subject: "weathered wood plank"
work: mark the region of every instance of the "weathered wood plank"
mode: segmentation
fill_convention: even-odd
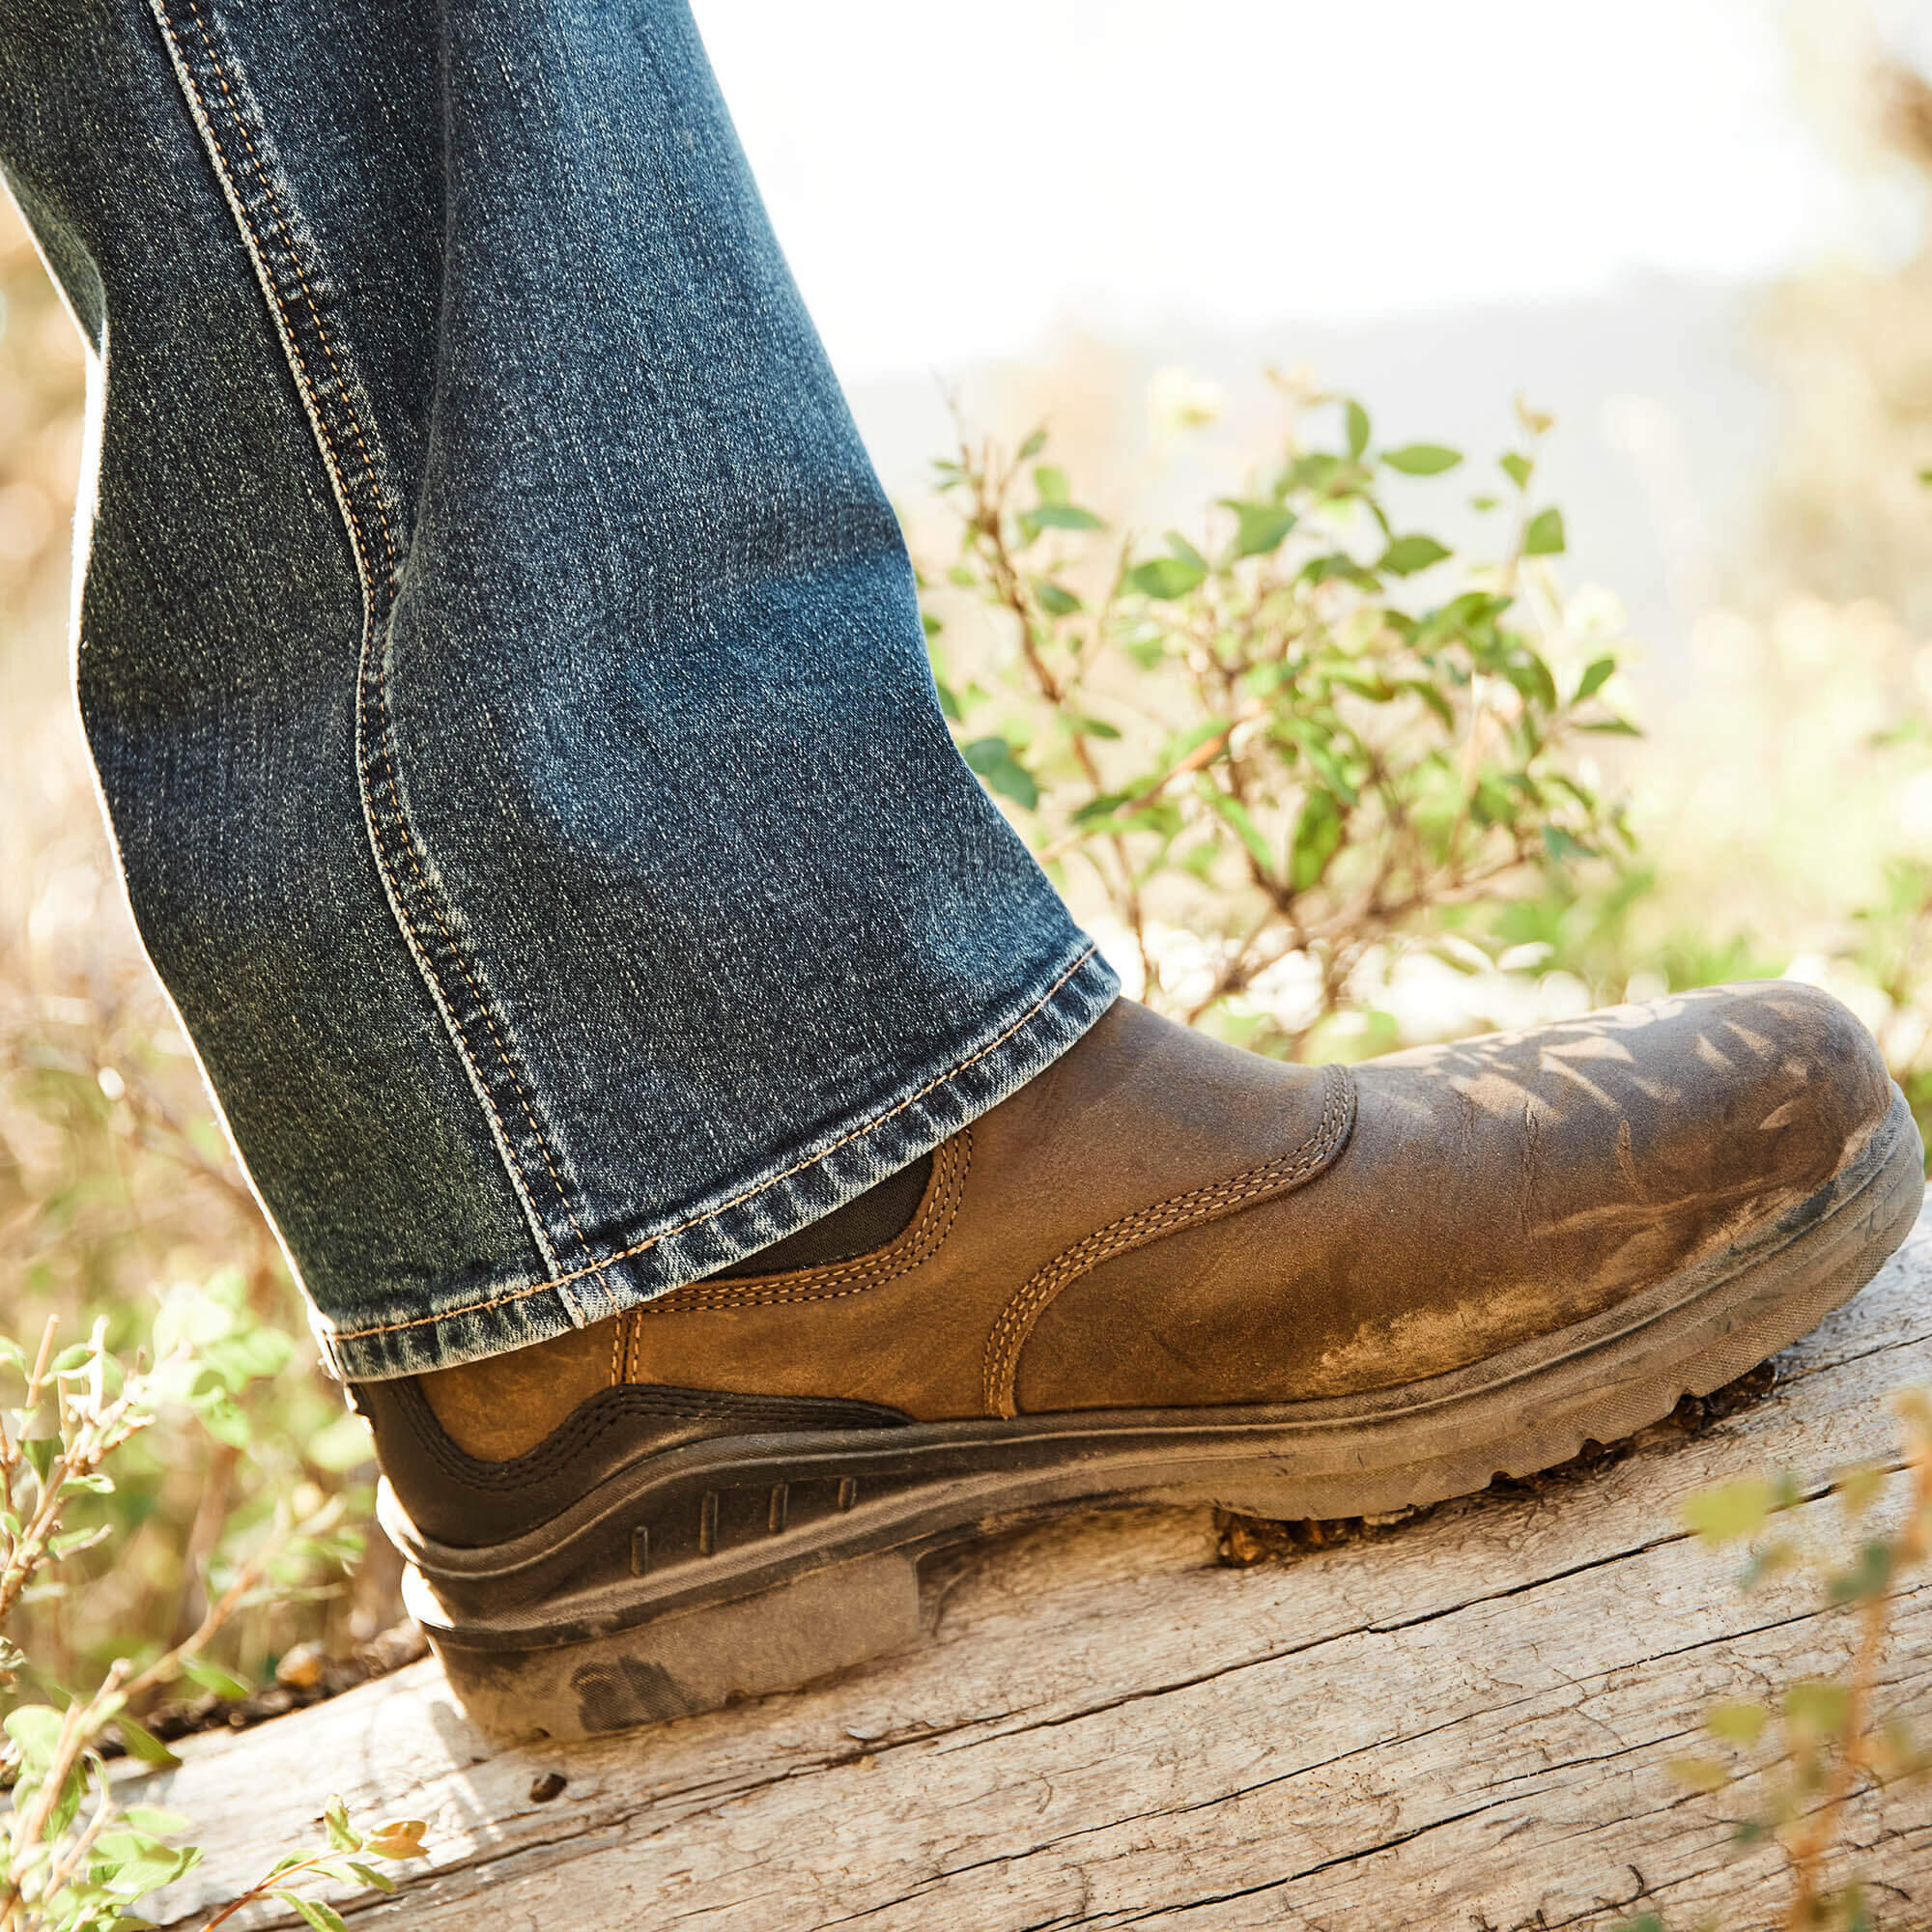
[[[1725,1802],[1682,1796],[1662,1766],[1690,1748],[1708,1701],[1839,1666],[1852,1635],[1801,1583],[1739,1596],[1732,1559],[1703,1551],[1677,1531],[1680,1499],[1701,1484],[1780,1463],[1813,1473],[1891,1448],[1889,1390],[1932,1378],[1932,1217],[1870,1290],[1784,1360],[1776,1391],[1692,1439],[1666,1425],[1611,1466],[1446,1505],[1381,1537],[1243,1571],[1215,1566],[1211,1524],[1199,1514],[1124,1515],[1025,1535],[953,1564],[935,1640],[919,1652],[814,1690],[572,1748],[494,1749],[466,1723],[431,1663],[243,1736],[196,1744],[182,1771],[150,1781],[152,1800],[200,1820],[207,1862],[165,1901],[178,1925],[235,1893],[339,1791],[356,1814],[426,1817],[435,1860],[399,1899],[338,1898],[357,1925],[520,1927],[927,1928],[1315,1926],[1344,1928],[1610,1925],[1639,1897],[1687,1919],[1720,1904],[1729,1926],[1757,1926],[1776,1918],[1776,1857],[1730,1855]],[[1860,1808],[1857,1832],[1885,1844],[1868,1863],[1900,1888],[1932,1898],[1932,1795],[1910,1793]],[[1932,1705],[1932,1584],[1904,1599],[1888,1669],[1897,1702]],[[553,1799],[532,1796],[547,1772],[568,1779]]]

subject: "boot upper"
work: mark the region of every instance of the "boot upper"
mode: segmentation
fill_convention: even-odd
[[[938,1151],[923,1199],[906,1229],[875,1252],[819,1267],[695,1284],[563,1341],[423,1378],[429,1404],[450,1435],[478,1456],[520,1456],[599,1389],[641,1385],[860,1403],[920,1420],[1103,1408],[1271,1404],[1380,1389],[1455,1370],[1598,1314],[1722,1250],[1744,1231],[1803,1210],[1884,1120],[1892,1090],[1872,1037],[1839,1003],[1806,986],[1774,982],[1704,990],[1524,1032],[1406,1053],[1348,1069],[1286,1065],[1225,1046],[1123,999],[1063,1059]]]

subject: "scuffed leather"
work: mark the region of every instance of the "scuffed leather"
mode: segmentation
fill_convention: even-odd
[[[988,1413],[988,1342],[1021,1289],[1098,1232],[1166,1204],[1315,1149],[1315,1172],[1292,1189],[1176,1228],[1074,1274],[1038,1313],[1019,1350],[1014,1391],[1021,1412],[1264,1403],[1378,1389],[1463,1366],[1602,1311],[1810,1197],[1886,1116],[1890,1087],[1874,1041],[1838,1003],[1804,985],[1773,982],[1703,991],[1534,1031],[1393,1056],[1353,1068],[1354,1113],[1344,1137],[1333,1134],[1334,1076],[1239,1053],[1122,1000],[1065,1057],[944,1149],[914,1223],[867,1263],[691,1287],[563,1343],[424,1379],[438,1416],[469,1443],[538,1439],[596,1386],[615,1380],[870,1402],[925,1421]]]
[[[1447,1372],[1590,1317],[1707,1256],[1817,1192],[1888,1111],[1890,1082],[1871,1036],[1838,1002],[1806,986],[1779,983],[1705,991],[1526,1032],[1412,1052],[1357,1066],[1357,1122],[1347,1151],[1317,1186],[1110,1264],[1066,1292],[1040,1321],[1021,1365],[1018,1392],[1023,1410],[1293,1399],[1346,1395]]]

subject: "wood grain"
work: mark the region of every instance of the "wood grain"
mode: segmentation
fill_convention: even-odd
[[[1695,1434],[1662,1424],[1610,1464],[1446,1505],[1373,1536],[1246,1569],[1221,1567],[1207,1515],[1127,1513],[1018,1535],[940,1566],[937,1634],[919,1651],[810,1690],[580,1747],[495,1750],[469,1726],[431,1662],[237,1738],[198,1741],[181,1770],[141,1781],[142,1799],[192,1816],[207,1859],[154,1916],[185,1928],[247,1886],[284,1843],[308,1841],[331,1792],[358,1818],[424,1817],[433,1857],[394,1901],[364,1891],[334,1899],[358,1929],[724,1927],[735,1932],[1162,1926],[1200,1932],[1293,1925],[1333,1932],[1612,1926],[1647,1905],[1684,1926],[1714,1911],[1729,1932],[1777,1923],[1784,1886],[1776,1850],[1733,1851],[1729,1827],[1745,1798],[1687,1796],[1664,1770],[1670,1758],[1710,1750],[1698,1728],[1706,1705],[1839,1667],[1854,1633],[1804,1579],[1740,1593],[1735,1553],[1709,1552],[1681,1531],[1681,1500],[1710,1481],[1789,1465],[1821,1489],[1833,1466],[1893,1450],[1889,1391],[1932,1378],[1932,1217],[1864,1294],[1784,1358],[1773,1392]],[[1932,1793],[1909,1787],[1855,1806],[1858,1862],[1890,1915],[1915,1921],[1932,1908]],[[1932,1701],[1932,1584],[1903,1594],[1886,1672],[1889,1704],[1924,1718]],[[1821,1497],[1793,1514],[1834,1542],[1837,1504]],[[241,1925],[295,1924],[266,1912]]]

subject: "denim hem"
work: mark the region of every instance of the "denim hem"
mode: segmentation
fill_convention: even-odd
[[[1094,946],[1085,941],[1005,1006],[936,1077],[913,1077],[901,1094],[861,1120],[840,1124],[815,1139],[811,1149],[782,1152],[781,1171],[721,1202],[626,1241],[619,1236],[605,1258],[549,1279],[503,1281],[439,1306],[434,1292],[355,1329],[341,1329],[318,1314],[314,1325],[326,1366],[343,1380],[380,1379],[439,1370],[535,1344],[618,1314],[774,1244],[934,1148],[1016,1091],[1078,1040],[1119,996],[1119,980]]]

